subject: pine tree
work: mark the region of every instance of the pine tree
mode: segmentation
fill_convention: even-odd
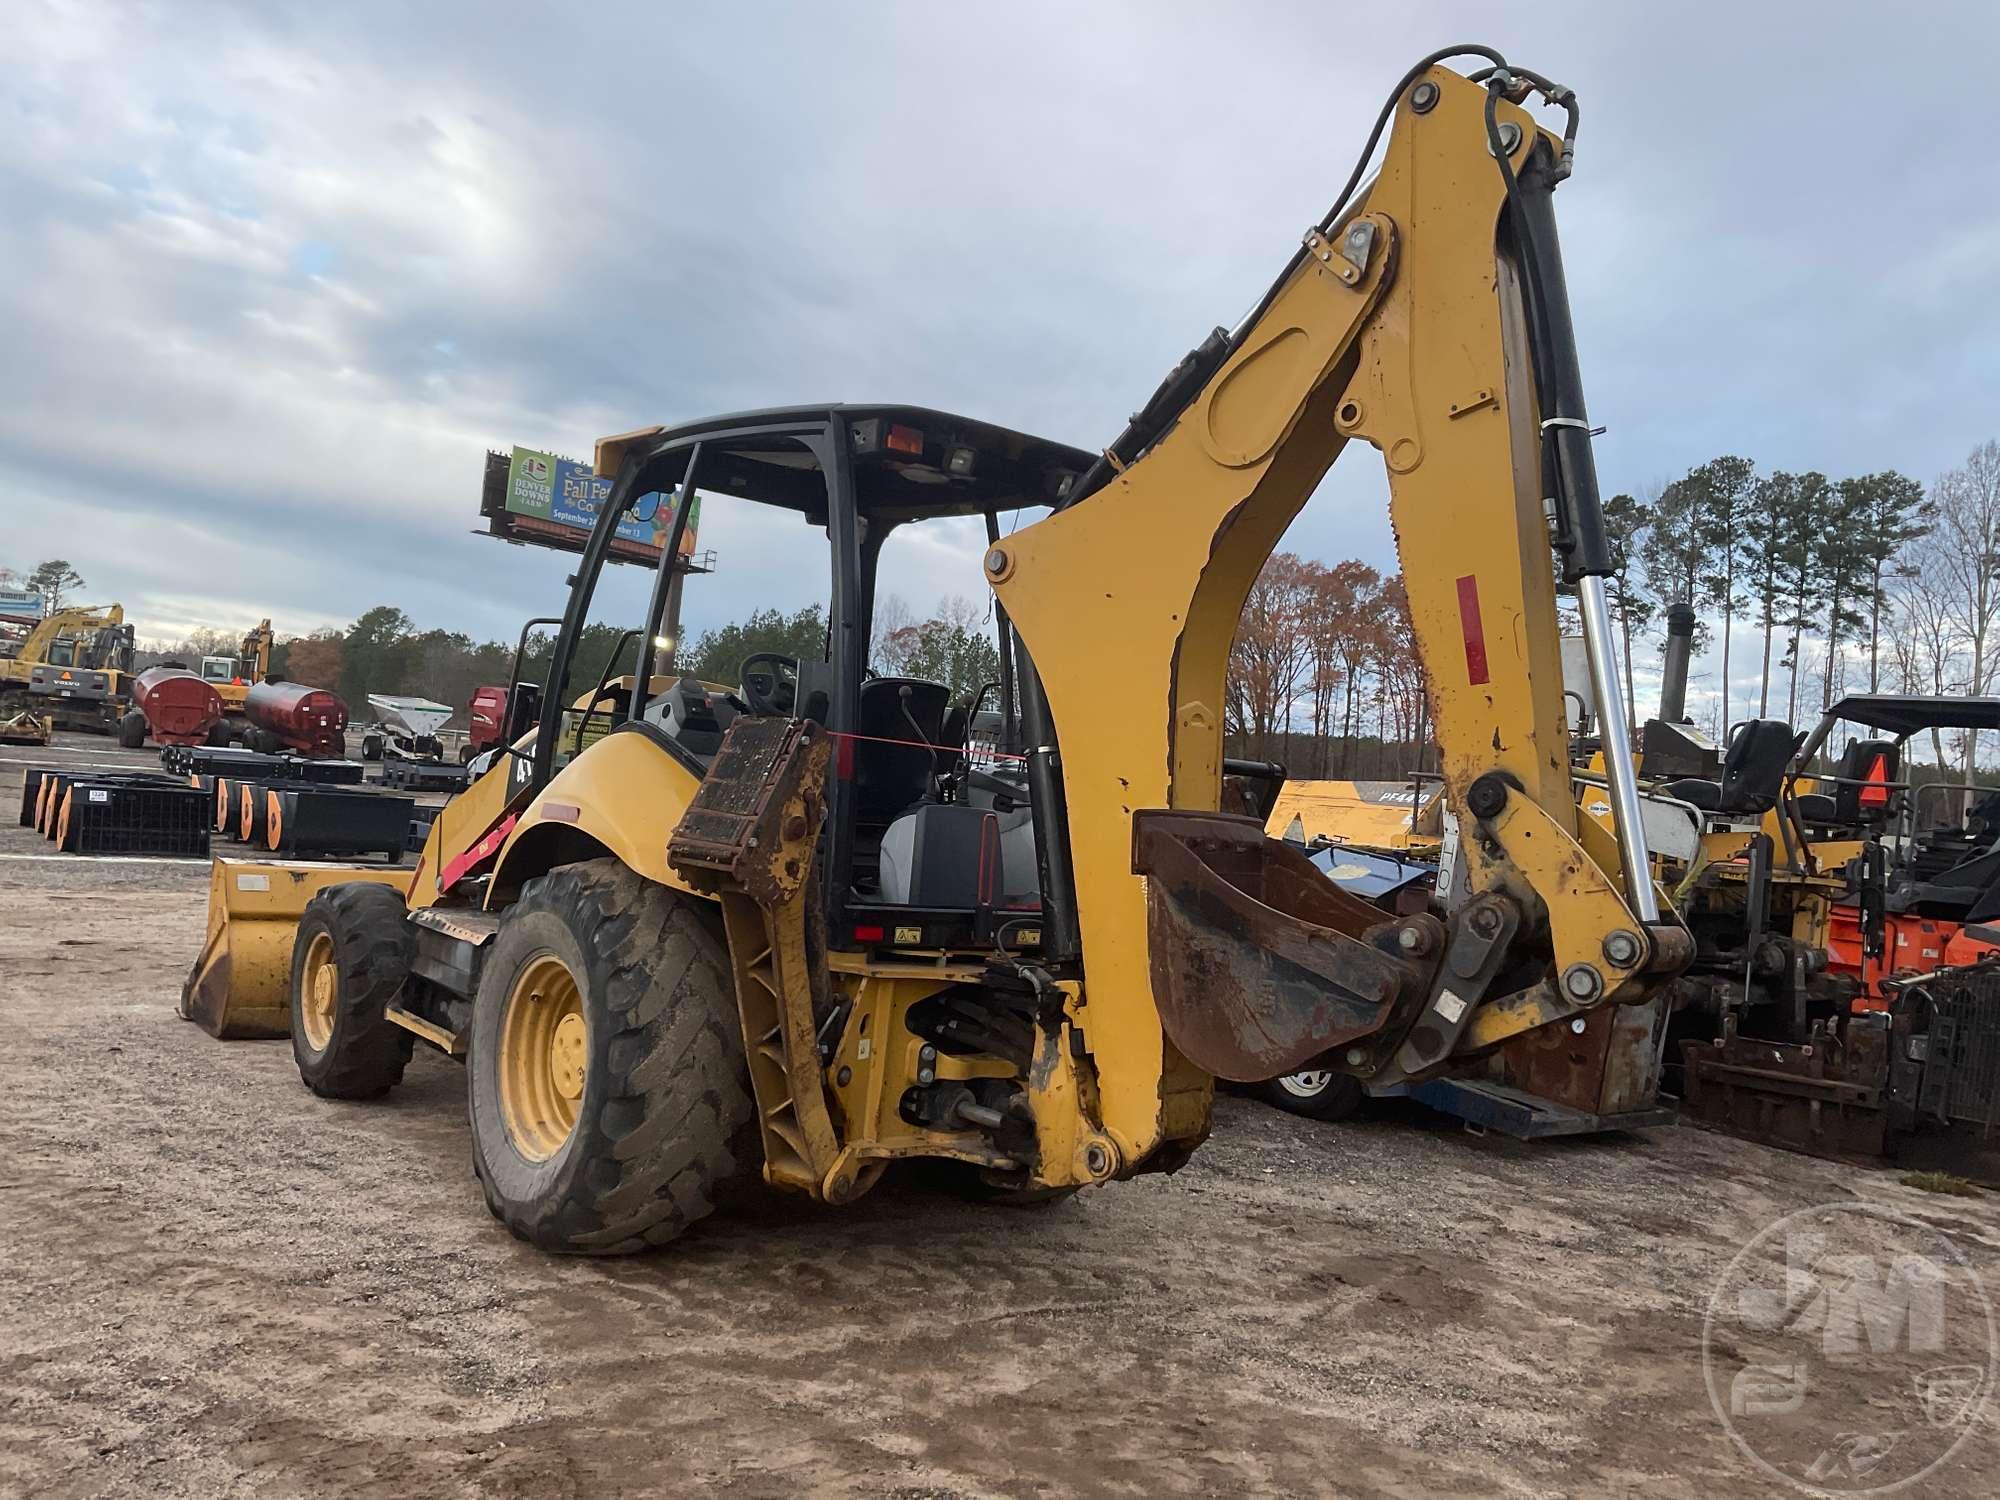
[[[1763,642],[1758,711],[1759,718],[1769,716],[1773,641],[1780,627],[1787,623],[1787,588],[1795,572],[1795,555],[1811,528],[1801,517],[1806,477],[1777,470],[1754,484],[1743,530],[1752,603],[1756,604]]]
[[[1607,600],[1621,636],[1628,723],[1637,722],[1632,665],[1633,632],[1645,630],[1659,610],[1649,593],[1641,561],[1655,517],[1655,503],[1622,492],[1603,502],[1602,510],[1606,534],[1611,548],[1614,572],[1605,579]],[[1558,569],[1557,590],[1560,596],[1574,599],[1576,588],[1563,580]]]
[[[1606,580],[1609,602],[1620,629],[1625,660],[1624,680],[1628,724],[1636,722],[1632,662],[1632,642],[1635,629],[1643,632],[1658,610],[1645,591],[1643,579],[1634,565],[1653,521],[1652,507],[1631,495],[1620,493],[1603,504],[1603,516],[1616,571]]]
[[[1699,603],[1720,613],[1722,624],[1721,669],[1722,721],[1726,732],[1731,710],[1731,663],[1734,614],[1744,604],[1738,593],[1740,565],[1746,561],[1744,531],[1755,482],[1755,465],[1749,460],[1734,455],[1715,458],[1689,473],[1688,482],[1700,490],[1700,523],[1706,528],[1708,573],[1698,581]]]
[[[1936,509],[1925,498],[1923,487],[1918,481],[1892,470],[1843,480],[1840,486],[1844,505],[1859,533],[1858,547],[1867,565],[1867,589],[1864,601],[1867,614],[1869,650],[1869,692],[1879,692],[1881,624],[1887,601],[1884,586],[1885,572],[1908,545],[1929,532]]]
[[[1697,602],[1704,580],[1712,573],[1713,529],[1708,520],[1704,487],[1690,475],[1666,484],[1653,508],[1651,521],[1640,548],[1643,576],[1650,594],[1662,604]],[[1697,650],[1705,645],[1705,626],[1697,625]]]
[[[1815,619],[1818,602],[1828,583],[1828,569],[1836,554],[1831,546],[1832,486],[1822,473],[1812,470],[1795,477],[1790,507],[1784,517],[1780,540],[1783,581],[1781,588],[1782,615],[1779,622],[1790,631],[1783,663],[1789,670],[1788,720],[1795,723],[1799,712],[1798,694],[1806,626]]]

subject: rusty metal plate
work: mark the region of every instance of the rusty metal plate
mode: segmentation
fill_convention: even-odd
[[[1845,1160],[1878,1160],[1888,1148],[1888,1116],[1885,1093],[1888,1074],[1886,1045],[1878,1028],[1849,1028],[1852,1045],[1800,1045],[1745,1038],[1730,1033],[1714,1041],[1684,1041],[1684,1116],[1743,1138],[1801,1152]]]
[[[668,862],[693,882],[712,885],[718,875],[762,901],[783,901],[806,876],[802,861],[782,859],[780,846],[801,846],[816,833],[824,812],[822,794],[831,745],[820,726],[808,720],[742,715],[731,723],[715,758],[669,841]]]
[[[1204,1070],[1233,1081],[1258,1081],[1296,1070],[1322,1054],[1378,1033],[1427,990],[1427,969],[1384,951],[1363,938],[1395,929],[1378,909],[1338,889],[1294,847],[1266,838],[1256,820],[1228,815],[1158,810],[1135,814],[1134,870],[1148,876],[1148,947],[1153,990],[1164,1028],[1180,1051]]]
[[[1656,999],[1639,1004],[1602,1006],[1566,1023],[1536,1028],[1511,1040],[1501,1050],[1507,1083],[1523,1091],[1595,1115],[1617,1115],[1652,1108],[1657,1102],[1665,1005]]]

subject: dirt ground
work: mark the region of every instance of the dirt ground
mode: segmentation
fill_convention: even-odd
[[[754,1218],[714,1219],[665,1253],[611,1263],[552,1259],[519,1246],[487,1216],[470,1172],[460,1067],[421,1050],[404,1087],[380,1104],[334,1105],[303,1091],[285,1042],[216,1043],[173,1014],[182,974],[200,942],[204,865],[53,859],[8,817],[0,840],[0,1494],[558,1496],[723,1489],[743,1494],[1118,1495],[1274,1493],[1708,1496],[1774,1490],[1736,1451],[1709,1407],[1699,1358],[1703,1308],[1722,1268],[1749,1236],[1796,1207],[1861,1200],[1891,1204],[1940,1228],[2000,1288],[2000,1202],[1926,1196],[1888,1174],[1837,1167],[1690,1130],[1535,1145],[1475,1137],[1412,1106],[1380,1105],[1344,1126],[1316,1125],[1225,1095],[1212,1140],[1179,1175],[1113,1185],[1037,1212],[965,1206],[891,1183],[845,1212],[774,1204]],[[1993,1410],[1926,1496],[1989,1496],[2000,1449]],[[0,811],[18,806],[20,765],[126,759],[90,740],[66,739],[60,755],[0,751]],[[1867,1391],[1841,1393],[1866,1423]]]

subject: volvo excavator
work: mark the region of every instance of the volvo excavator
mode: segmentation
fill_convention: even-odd
[[[130,695],[134,640],[120,605],[66,607],[0,632],[0,718],[20,713],[46,717],[59,727],[109,734]]]
[[[1320,1065],[1374,1083],[1435,1077],[1607,1011],[1641,1013],[1689,959],[1690,941],[1651,880],[1622,722],[1605,723],[1609,829],[1580,816],[1571,788],[1555,595],[1557,570],[1576,586],[1599,702],[1622,702],[1604,595],[1610,567],[1551,199],[1571,170],[1578,111],[1573,92],[1478,46],[1426,57],[1395,86],[1346,185],[1245,318],[1194,348],[1114,440],[1095,453],[923,407],[808,405],[737,414],[601,440],[595,467],[614,484],[575,573],[544,682],[512,685],[508,727],[489,767],[440,811],[414,870],[216,861],[207,934],[181,1009],[217,1036],[289,1035],[304,1083],[323,1097],[376,1097],[398,1083],[417,1042],[465,1063],[475,1169],[491,1211],[521,1238],[554,1252],[619,1254],[672,1240],[744,1177],[832,1205],[852,1203],[896,1161],[940,1157],[968,1191],[1020,1205],[1183,1164],[1209,1134],[1213,1085]],[[1223,751],[1225,665],[1247,589],[1329,466],[1356,439],[1381,454],[1459,842],[1449,906],[1397,917],[1345,895],[1254,818],[1222,811]],[[620,516],[648,495],[735,496],[823,528],[830,559],[830,624],[821,658],[752,655],[730,685],[675,676],[663,631],[674,570],[656,567],[647,610],[594,684],[570,674]],[[868,671],[877,563],[892,534],[977,516],[1004,655],[995,745],[968,744],[968,725],[993,711],[936,683]],[[1560,133],[1536,125],[1536,101],[1563,113]]]

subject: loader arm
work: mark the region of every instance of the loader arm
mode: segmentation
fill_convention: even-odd
[[[1516,105],[1533,74],[1474,81],[1435,64],[1413,71],[1396,95],[1378,177],[1317,227],[1249,320],[1192,355],[1064,508],[990,547],[985,572],[1034,663],[1052,737],[1032,752],[1060,772],[1056,816],[1071,870],[1056,861],[1051,930],[1072,902],[1085,1003],[1080,1022],[1098,1069],[1105,1126],[1130,1152],[1175,1132],[1207,1077],[1267,1078],[1313,1060],[1379,1081],[1421,1075],[1597,1005],[1646,999],[1687,959],[1685,931],[1660,911],[1646,864],[1623,721],[1606,719],[1618,839],[1579,821],[1568,768],[1552,541],[1579,590],[1602,702],[1620,702],[1602,594],[1609,566],[1548,195],[1568,169],[1568,147]],[[1376,447],[1387,467],[1394,527],[1460,846],[1449,916],[1397,923],[1366,907],[1330,903],[1250,821],[1220,814],[1227,660],[1247,592],[1297,512],[1351,439]],[[1104,690],[1108,662],[1126,687]]]

